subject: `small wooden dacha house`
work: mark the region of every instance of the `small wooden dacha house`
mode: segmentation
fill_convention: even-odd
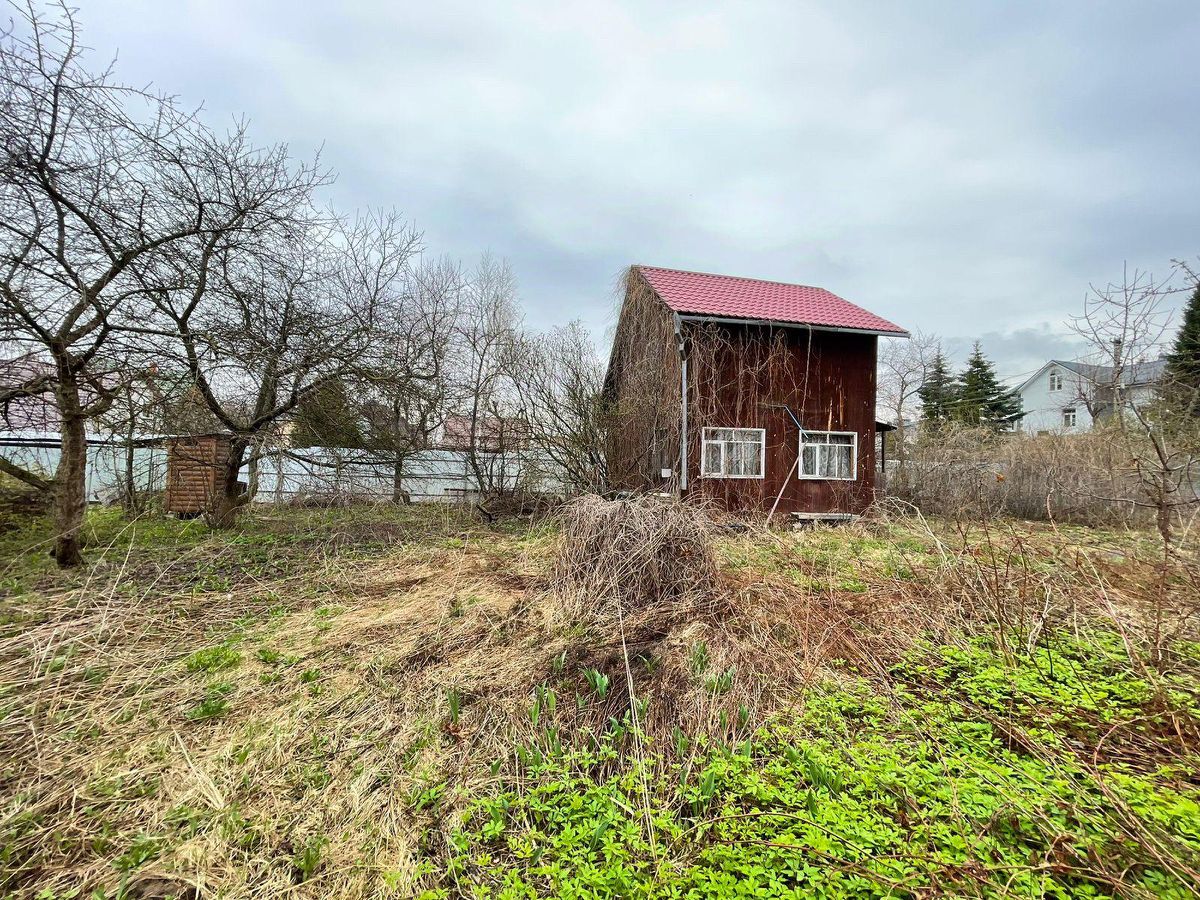
[[[876,346],[879,335],[906,337],[907,331],[821,288],[659,268],[638,265],[627,270],[622,307],[604,384],[614,419],[609,457],[611,481],[618,487],[636,491],[666,491],[711,499],[730,510],[783,512],[805,517],[836,517],[861,513],[873,500],[875,483],[875,440]]]

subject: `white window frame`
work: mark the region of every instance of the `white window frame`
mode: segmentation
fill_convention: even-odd
[[[1065,429],[1072,429],[1077,427],[1078,421],[1078,411],[1077,407],[1066,407],[1062,409],[1062,427]],[[1068,416],[1071,418],[1068,423]]]
[[[1063,377],[1061,373],[1056,370],[1052,370],[1049,374],[1048,378],[1049,382],[1049,392],[1054,393],[1061,392],[1063,389]]]
[[[701,478],[730,479],[763,479],[765,474],[765,452],[766,430],[762,428],[746,428],[734,426],[716,426],[702,428],[702,439],[700,459]],[[759,436],[759,473],[754,475],[733,475],[724,473],[726,456],[726,445],[732,443],[754,443],[750,441],[732,441],[720,439],[710,438],[708,433],[715,431],[730,431],[757,432]],[[704,470],[708,455],[706,451],[709,444],[717,445],[720,449],[721,472],[713,473]]]
[[[807,430],[801,432],[798,445],[799,459],[797,465],[798,478],[805,480],[830,480],[853,481],[857,479],[859,433],[852,431],[819,431]],[[833,446],[842,447],[849,446],[851,450],[851,458],[850,475],[846,477],[836,477],[817,474],[805,474],[804,469],[804,449],[807,444],[819,448]],[[848,436],[853,439],[850,444],[831,444],[828,440],[824,441],[805,440],[814,436],[823,436],[827,438],[834,436]],[[818,448],[817,455],[819,469],[821,452]]]

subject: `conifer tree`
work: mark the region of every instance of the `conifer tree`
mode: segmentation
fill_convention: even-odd
[[[1005,427],[1021,409],[1020,399],[1016,392],[1000,385],[993,365],[982,352],[980,344],[977,340],[959,379],[959,389],[956,403],[953,408],[953,417],[969,425],[984,425],[996,428]]]
[[[292,445],[299,448],[318,447],[349,449],[362,449],[363,437],[353,404],[348,396],[345,385],[340,381],[331,381],[306,397],[298,404],[294,419],[294,427],[290,437]]]
[[[950,417],[957,394],[957,387],[944,354],[939,347],[936,352],[925,380],[918,392],[922,408],[922,418],[928,422],[944,422]]]
[[[1198,282],[1184,310],[1183,320],[1172,350],[1167,357],[1167,364],[1164,376],[1164,385],[1168,399],[1175,400],[1191,415],[1200,416],[1200,282]]]

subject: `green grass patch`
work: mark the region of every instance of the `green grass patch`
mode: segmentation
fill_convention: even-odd
[[[201,673],[210,674],[234,668],[240,665],[242,657],[240,652],[226,644],[221,644],[193,652],[185,660],[184,665],[186,670],[191,673]]]
[[[544,742],[518,755],[528,763],[497,792],[475,803],[455,836],[445,882],[426,897],[469,897],[812,897],[959,896],[1084,897],[1136,892],[1178,898],[1192,895],[1185,868],[1200,857],[1200,792],[1188,767],[1168,753],[1157,756],[1154,731],[1182,718],[1194,724],[1200,714],[1200,684],[1194,674],[1176,676],[1168,687],[1137,671],[1116,635],[1103,632],[1084,637],[1060,633],[1033,653],[1007,654],[992,640],[920,648],[897,668],[895,685],[885,693],[860,678],[823,685],[809,697],[803,712],[760,729],[750,741],[707,749],[686,763],[672,762],[651,747],[643,765],[618,756],[612,732],[597,747],[551,752]],[[1142,756],[1134,763],[1122,752],[1094,754],[1101,736],[1117,722],[1126,722]]]

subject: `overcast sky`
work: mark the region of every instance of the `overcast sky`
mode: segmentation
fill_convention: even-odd
[[[1200,255],[1200,2],[850,2],[626,3],[384,2],[165,2],[161,0],[78,0],[87,43],[105,56],[117,50],[123,80],[154,85],[205,106],[214,124],[244,112],[261,141],[287,141],[302,156],[318,148],[340,176],[330,199],[344,209],[370,205],[400,208],[424,232],[427,249],[468,260],[489,249],[513,262],[530,322],[547,326],[581,318],[602,338],[615,313],[614,286],[621,268],[635,262],[820,285],[910,328],[937,332],[959,356],[978,337],[1006,375],[1016,376],[1052,356],[1073,353],[1062,322],[1078,308],[1088,284],[1120,278],[1123,261],[1166,274],[1171,258]]]

